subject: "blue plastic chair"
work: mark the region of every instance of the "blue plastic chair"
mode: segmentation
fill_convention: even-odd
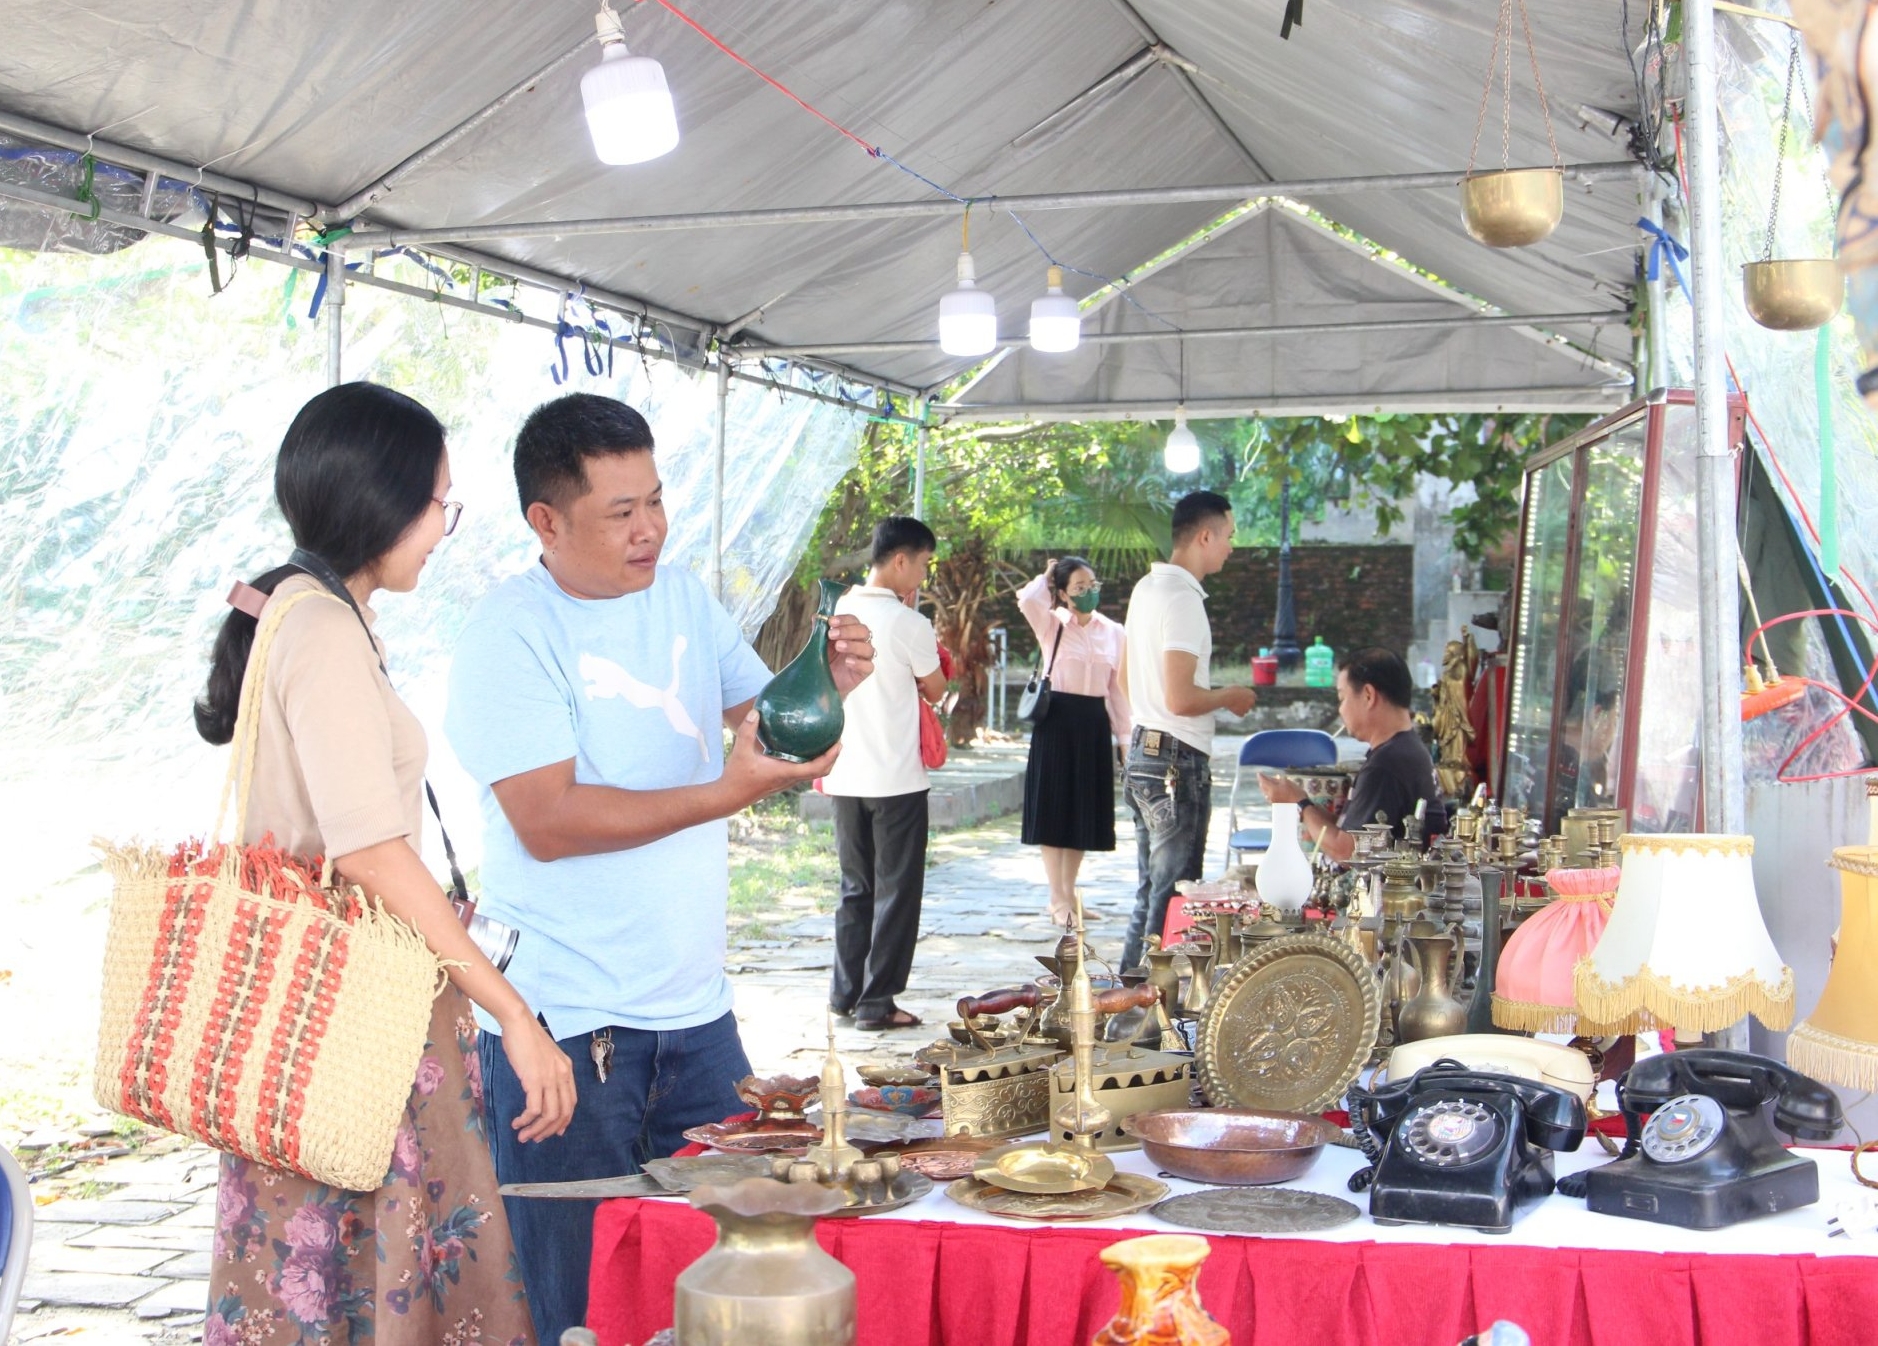
[[[1242,779],[1247,769],[1296,769],[1332,765],[1337,761],[1337,749],[1333,736],[1320,730],[1300,729],[1278,729],[1255,732],[1244,741],[1238,754],[1229,804],[1229,830],[1225,862],[1230,867],[1237,853],[1262,853],[1270,848],[1272,831],[1269,825],[1240,828],[1237,815],[1237,799]]]
[[[0,1146],[0,1343],[8,1340],[16,1308],[20,1299],[26,1272],[34,1220],[33,1205],[25,1175],[6,1148]]]

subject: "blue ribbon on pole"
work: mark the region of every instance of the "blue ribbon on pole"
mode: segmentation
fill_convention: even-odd
[[[1637,227],[1653,237],[1646,260],[1646,278],[1651,281],[1659,281],[1663,262],[1667,262],[1675,281],[1693,304],[1693,297],[1680,265],[1689,257],[1688,249],[1662,226],[1646,217],[1637,220]]]

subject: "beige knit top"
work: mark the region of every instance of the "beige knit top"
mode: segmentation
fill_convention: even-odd
[[[401,836],[421,850],[422,820],[421,790],[428,745],[421,725],[379,669],[376,634],[369,639],[354,613],[311,576],[295,575],[279,584],[268,606],[299,592],[312,591],[323,596],[298,603],[285,617],[269,652],[253,785],[243,842],[252,844],[271,832],[277,844],[297,855],[337,858]],[[369,605],[363,609],[368,624],[376,617]]]

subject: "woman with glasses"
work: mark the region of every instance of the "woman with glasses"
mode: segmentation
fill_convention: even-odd
[[[1033,726],[1026,776],[1022,842],[1041,847],[1049,888],[1049,910],[1052,921],[1064,925],[1072,918],[1075,885],[1084,852],[1115,850],[1115,743],[1128,743],[1132,725],[1121,676],[1124,639],[1123,626],[1097,611],[1101,588],[1092,564],[1081,557],[1054,560],[1019,593],[1019,606],[1039,641],[1039,657],[1050,678],[1051,694],[1047,714]],[[1098,920],[1101,913],[1085,910],[1085,917]]]
[[[373,1340],[383,1346],[454,1342],[528,1343],[534,1335],[481,1122],[481,1077],[472,1001],[501,1024],[504,1049],[527,1088],[529,1108],[515,1124],[523,1141],[545,1140],[566,1130],[576,1099],[570,1063],[521,997],[474,943],[420,855],[426,735],[384,673],[384,651],[372,629],[374,593],[414,590],[431,552],[458,522],[442,425],[422,404],[389,389],[361,381],[327,389],[304,405],[285,434],[275,468],[275,496],[297,547],[288,563],[234,589],[194,719],[210,744],[230,743],[259,623],[271,605],[311,592],[284,614],[268,651],[243,845],[271,842],[297,857],[327,857],[337,872],[415,928],[449,969],[450,984],[438,995],[384,1184],[373,1192],[340,1191],[224,1153],[204,1342],[218,1346]]]

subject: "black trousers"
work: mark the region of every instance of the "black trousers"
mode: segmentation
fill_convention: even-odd
[[[928,790],[884,798],[833,796],[837,850],[841,874],[839,905],[835,917],[835,951],[829,1003],[838,1009],[852,1010],[858,1018],[881,1018],[893,1013],[895,996],[906,989],[919,931],[928,831]]]

